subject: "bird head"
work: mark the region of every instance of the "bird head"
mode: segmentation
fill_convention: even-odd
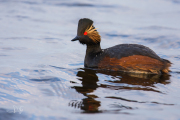
[[[74,39],[70,40],[73,41],[80,40],[78,41],[82,44],[85,44],[90,45],[99,44],[101,40],[101,37],[95,28],[93,24],[93,21],[87,18],[82,18],[84,19],[80,19],[78,24],[77,35]]]

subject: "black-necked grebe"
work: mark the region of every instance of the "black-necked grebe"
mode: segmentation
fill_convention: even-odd
[[[80,40],[78,41],[82,44],[86,44],[87,45],[86,54],[84,62],[85,67],[102,69],[107,70],[118,71],[133,72],[138,73],[155,74],[168,73],[169,71],[169,67],[171,66],[171,62],[165,59],[160,58],[154,51],[145,46],[137,44],[122,44],[118,45],[105,49],[101,49],[100,45],[101,39],[101,37],[93,25],[93,21],[87,18],[82,18],[84,19],[80,19],[78,25],[77,36],[73,39],[71,40],[73,41]]]

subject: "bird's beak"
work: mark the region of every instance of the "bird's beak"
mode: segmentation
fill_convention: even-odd
[[[75,38],[70,41],[74,41],[79,40],[79,36],[76,36]]]

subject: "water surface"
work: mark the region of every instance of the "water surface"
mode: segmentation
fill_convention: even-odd
[[[50,119],[54,120],[65,119],[84,120],[97,119],[112,120],[121,119],[159,119],[176,120],[180,119],[180,62],[180,26],[179,22],[180,18],[180,2],[177,0],[158,0],[154,1],[148,0],[115,0],[93,1],[87,0],[83,1],[77,0],[13,0],[0,0],[0,80],[0,120],[11,119],[16,120],[35,119],[46,120]],[[155,75],[129,74],[117,72],[104,71],[100,71],[89,69],[85,69],[83,65],[86,47],[76,42],[69,41],[76,36],[78,19],[87,17],[94,20],[94,24],[102,38],[101,47],[105,48],[124,43],[132,43],[141,44],[150,47],[161,57],[169,60],[173,63],[170,74],[161,76]]]

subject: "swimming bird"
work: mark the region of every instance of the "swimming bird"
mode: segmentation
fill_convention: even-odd
[[[101,49],[100,43],[101,41],[101,37],[98,32],[96,28],[94,27],[93,22],[91,19],[87,18],[81,18],[78,23],[77,36],[73,39],[70,41],[74,41],[79,40],[80,44],[84,44],[87,46],[86,51],[85,59],[84,62],[84,66],[90,68],[97,68],[101,70],[121,71],[128,72],[138,73],[151,74],[156,74],[167,73],[170,71],[169,68],[171,66],[171,62],[168,60],[159,57],[154,51],[147,47],[143,45],[137,44],[121,44],[105,49]]]

